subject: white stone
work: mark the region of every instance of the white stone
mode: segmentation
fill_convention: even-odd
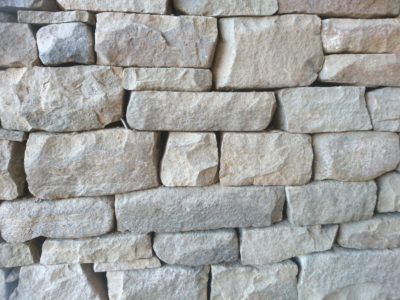
[[[40,10],[47,10],[52,11],[57,10],[57,6],[55,0],[2,0],[0,3],[0,9],[15,10],[25,9]]]
[[[25,23],[38,25],[53,24],[60,23],[81,22],[86,23],[91,25],[95,25],[96,21],[94,15],[86,11],[68,11],[66,12],[62,11],[58,12],[38,11],[30,11],[18,10],[18,23]]]
[[[153,258],[139,259],[130,262],[126,262],[104,263],[94,263],[94,272],[101,272],[120,271],[135,270],[140,269],[157,268],[161,267],[161,263],[159,259],[156,257],[151,257]]]
[[[391,172],[382,176],[378,178],[377,182],[379,187],[377,207],[376,208],[378,212],[400,212],[400,173],[395,172]]]
[[[0,268],[8,268],[29,265],[36,263],[39,259],[40,254],[37,246],[34,242],[20,243],[12,243],[0,242]]]
[[[22,142],[26,141],[28,137],[27,133],[24,132],[11,130],[0,128],[0,140],[5,140],[18,142]]]

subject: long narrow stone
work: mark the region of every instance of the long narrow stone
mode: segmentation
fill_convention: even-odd
[[[53,11],[58,9],[57,5],[55,0],[2,0],[0,3],[0,9],[11,10],[22,10],[20,9],[38,10]]]
[[[0,244],[0,267],[3,268],[17,267],[21,266],[30,265],[35,263],[39,261],[40,253],[36,243],[32,242],[20,243],[7,243],[2,241]]]
[[[126,262],[104,263],[94,263],[93,268],[95,273],[96,272],[102,272],[121,271],[136,270],[152,268],[157,268],[161,267],[161,263],[159,259],[156,257],[150,257],[152,258],[140,259],[134,260],[130,262]]]
[[[5,140],[19,142],[23,142],[27,140],[28,136],[28,134],[24,132],[20,131],[8,130],[9,129],[0,128],[0,138],[1,140]]]
[[[376,206],[377,211],[382,213],[385,212],[400,212],[400,173],[396,172],[393,172],[386,174],[381,177],[379,177],[377,181],[379,188],[377,207]]]
[[[75,22],[81,22],[89,24],[93,26],[96,22],[94,14],[90,13],[86,11],[78,11],[58,12],[36,11],[28,11],[18,10],[18,23],[25,23],[39,25]]]

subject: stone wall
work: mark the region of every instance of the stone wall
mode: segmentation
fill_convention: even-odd
[[[0,200],[0,299],[174,299],[252,300],[277,299],[400,299],[400,35],[399,0],[247,0],[0,0]]]

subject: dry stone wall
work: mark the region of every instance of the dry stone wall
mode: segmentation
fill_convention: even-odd
[[[47,299],[162,299],[225,300],[304,299],[400,299],[400,0],[220,0],[0,0],[0,299],[24,300]]]

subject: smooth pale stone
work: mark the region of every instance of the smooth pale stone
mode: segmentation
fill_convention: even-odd
[[[333,132],[356,130],[368,130],[372,129],[370,118],[366,107],[364,95],[365,91],[365,87],[299,87],[301,88],[284,89],[277,92],[278,106],[277,114],[279,128],[286,131],[300,133]]]
[[[250,133],[224,133],[222,137],[221,159],[219,176],[221,185],[296,185],[308,183],[311,179],[312,171],[313,153],[311,143],[311,136],[303,134],[292,134],[284,132],[272,131],[274,132]]]
[[[159,67],[180,67],[209,68],[212,64],[218,35],[217,22],[216,18],[206,17],[184,16],[164,16],[137,14],[109,13],[101,13],[96,15],[97,21],[95,35],[95,50],[97,54],[97,64],[105,65]]]
[[[78,238],[95,236],[104,234],[110,232],[114,227],[114,204],[113,197],[98,197],[94,198],[75,198],[49,201],[33,198],[18,200],[10,202],[3,202],[0,206],[0,229],[2,238],[8,242],[13,243],[24,242],[40,236],[55,238]]]
[[[365,300],[382,299],[396,299],[400,293],[400,249],[388,250],[362,250],[364,251],[336,248],[332,251],[312,254],[305,256],[300,256],[298,259],[301,271],[299,276],[298,289],[299,299],[304,300],[337,299],[361,299]]]
[[[381,86],[400,86],[400,54],[339,54],[337,55],[329,55],[325,57],[325,62],[319,76],[320,81],[324,82],[346,84],[361,85],[370,87]]]
[[[68,265],[64,264],[60,265],[47,266],[36,264],[38,265],[27,266],[21,267],[18,285],[10,299],[15,300],[23,300],[28,299],[32,300],[51,299],[82,299],[107,300],[107,293],[101,276],[93,272],[92,267],[88,265],[77,265],[79,264]]]
[[[317,134],[313,136],[314,162],[314,179],[319,180],[330,179],[346,181],[365,181],[373,179],[396,168],[400,160],[399,136],[397,134],[388,132],[350,132],[346,133],[333,133]]]
[[[115,205],[118,231],[124,231],[128,230],[137,233],[160,232],[174,232],[198,230],[209,230],[213,229],[261,226],[268,226],[282,219],[282,211],[285,200],[284,188],[280,187],[225,187],[217,185],[207,187],[191,187],[161,188],[116,195],[116,201]]]
[[[0,3],[0,9],[13,10],[29,9],[34,10],[39,10],[52,11],[57,10],[57,5],[55,1],[56,0],[2,0]]]
[[[158,166],[158,140],[159,134],[155,132],[137,132],[120,128],[116,128],[75,134],[54,134],[32,133],[29,137],[24,161],[28,184],[30,192],[37,197],[46,199],[63,198],[81,196],[93,196],[108,195],[155,187],[159,185],[157,172]]]
[[[33,264],[39,261],[40,253],[38,248],[36,244],[32,242],[22,243],[10,243],[0,242],[0,268],[6,268],[15,267],[29,265]]]
[[[124,89],[138,91],[146,90],[185,91],[207,91],[211,90],[212,84],[212,72],[207,69],[177,68],[125,68],[123,74],[123,79],[122,84]]]
[[[317,16],[305,15],[289,15],[284,16],[257,18],[224,18],[219,20],[220,39],[216,56],[214,70],[216,89],[258,89],[284,87],[304,86],[309,85],[316,80],[324,60],[320,35],[321,20]]]
[[[6,23],[0,23],[0,39],[1,43],[0,52],[0,67],[21,67],[37,65],[39,61],[37,47],[35,38],[28,24]]]
[[[69,63],[84,64],[94,64],[95,62],[93,33],[90,27],[84,23],[76,22],[71,23],[53,24],[46,26],[40,28],[36,34],[39,53],[39,56],[43,64],[48,65],[56,65]]]
[[[239,257],[239,243],[235,229],[230,230],[204,231],[177,233],[156,233],[153,246],[155,253],[161,260],[168,264],[176,264],[194,266],[199,266],[203,265],[237,261]]]
[[[97,22],[96,21],[94,15],[86,11],[79,11],[57,12],[35,11],[27,11],[20,10],[18,13],[18,23],[25,23],[39,25],[49,24],[64,23],[77,22],[81,22],[93,25]]]
[[[301,186],[285,186],[287,203],[287,215],[289,222],[295,225],[300,226],[323,224],[342,223],[367,219],[373,217],[377,196],[377,187],[374,181],[364,182],[345,182],[329,180],[317,181]]]
[[[0,109],[0,117],[3,128],[24,131],[42,130],[54,132],[91,130],[105,127],[107,124],[121,120],[123,112],[123,97],[124,93],[121,84],[122,70],[118,68],[95,66],[71,66],[73,67],[47,68],[42,67],[11,69],[0,72],[0,92],[1,96]]]
[[[190,267],[168,266],[167,265],[160,268],[128,271],[107,272],[107,281],[109,300],[126,299],[152,299],[175,300],[207,300],[207,286],[209,270],[209,266],[199,267]]]
[[[5,140],[17,142],[23,142],[27,140],[28,136],[28,134],[24,132],[11,130],[0,128],[0,140]]]
[[[217,179],[217,174],[219,158],[217,142],[215,133],[197,133],[169,132],[167,143],[161,163],[160,178],[164,186],[204,186],[213,184]]]
[[[381,89],[377,89],[367,93],[366,99],[369,112],[370,112],[372,122],[374,130],[381,131],[393,131],[400,132],[400,88],[383,88]]]
[[[211,266],[212,281],[211,282],[211,300],[217,300],[249,299],[278,300],[297,300],[297,292],[296,288],[298,268],[294,262],[290,261],[280,263],[257,267],[237,265],[215,265]]]
[[[174,9],[183,14],[193,15],[214,16],[222,17],[223,16],[260,16],[273,15],[278,9],[278,5],[277,0],[256,0],[242,1],[222,0],[218,1],[208,0],[173,0]]]
[[[284,221],[272,226],[264,228],[240,229],[240,239],[241,243],[240,248],[241,261],[243,265],[264,265],[279,262],[297,256],[319,251],[323,251],[331,249],[338,229],[337,225],[322,226],[318,225],[300,227],[292,225],[288,221]]]
[[[144,91],[142,92],[132,92],[128,106],[126,117],[129,125],[133,128],[138,130],[175,131],[259,131],[265,129],[270,123],[276,108],[276,102],[274,94],[270,92],[213,92],[205,93]]]
[[[140,259],[134,260],[130,262],[125,262],[103,263],[94,263],[94,272],[101,272],[120,271],[135,270],[142,269],[157,268],[161,267],[161,263],[159,259],[156,257],[151,257],[153,258]]]
[[[379,189],[377,206],[376,208],[378,212],[400,212],[400,173],[394,172],[386,174],[381,177],[379,177],[377,181]]]
[[[13,23],[17,22],[17,18],[15,14],[9,13],[4,12],[0,11],[0,23]],[[1,292],[0,294],[1,296]]]
[[[42,252],[40,260],[40,264],[59,264],[66,263],[71,264],[82,263],[110,263],[130,261],[143,258],[148,258],[152,257],[152,245],[150,235],[136,235],[128,233],[114,233],[98,237],[82,239],[46,239],[42,247]]]

